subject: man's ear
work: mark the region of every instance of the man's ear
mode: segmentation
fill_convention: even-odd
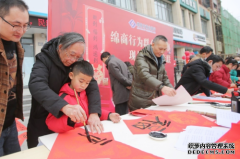
[[[70,72],[69,74],[69,78],[72,80],[74,76],[73,72]]]
[[[208,63],[211,64],[212,64],[213,60],[209,60]]]

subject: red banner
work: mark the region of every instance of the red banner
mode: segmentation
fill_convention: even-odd
[[[49,0],[48,33],[48,40],[49,40],[65,32],[78,32],[84,36],[86,43],[86,48],[85,59],[89,61],[93,65],[95,73],[95,78],[100,86],[100,90],[102,101],[102,106],[112,105],[111,98],[111,92],[108,73],[105,68],[105,64],[99,59],[102,52],[107,51],[124,61],[130,61],[133,65],[138,52],[145,46],[151,43],[154,37],[158,35],[165,35],[169,41],[168,49],[164,55],[166,62],[166,69],[171,83],[174,84],[173,47],[173,29],[155,20],[142,16],[136,14],[95,0]],[[103,81],[107,81],[107,85],[103,85]]]

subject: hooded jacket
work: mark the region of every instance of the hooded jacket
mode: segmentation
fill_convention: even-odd
[[[201,87],[218,92],[225,94],[227,92],[227,88],[207,80],[207,76],[208,78],[210,74],[211,67],[207,62],[202,60],[203,59],[198,59],[188,64],[188,69],[186,70],[177,84],[175,88],[177,89],[177,88],[181,85],[187,90],[190,95],[194,95],[199,89]]]
[[[162,95],[161,90],[164,86],[167,86],[172,88],[172,86],[168,78],[167,73],[165,69],[163,58],[159,59],[162,61],[158,61],[153,52],[152,53],[151,45],[147,45],[149,46],[144,47],[138,54],[135,61],[134,68],[134,75],[128,104],[130,111],[131,111],[142,108],[146,108],[152,105],[155,105],[152,100],[160,95]],[[159,65],[157,64],[160,63]]]
[[[229,88],[231,84],[230,75],[230,71],[229,67],[228,69],[226,65],[222,65],[221,69],[212,73],[211,74],[209,78],[209,80],[213,82],[223,86]]]
[[[49,113],[53,115],[58,118],[64,114],[60,111],[65,105],[69,104],[65,100],[58,96],[61,87],[66,83],[71,81],[68,76],[70,68],[63,65],[60,59],[58,54],[57,49],[59,38],[54,38],[45,44],[42,49],[40,53],[36,55],[36,61],[32,69],[29,82],[29,89],[32,95],[32,103],[29,121],[28,126],[27,137],[28,149],[37,146],[38,142],[38,137],[52,133],[48,128],[45,121]],[[101,116],[101,103],[99,89],[96,80],[92,79],[86,91],[89,101],[89,114],[93,113],[97,113]]]
[[[68,116],[65,115],[65,114],[60,117],[61,118],[56,118],[55,116],[50,113],[49,114],[46,120],[46,123],[49,129],[53,131],[58,133],[62,133],[71,130],[75,129],[73,128],[84,126],[83,123],[76,123],[75,122],[74,127],[68,125]],[[63,99],[68,103],[72,105],[76,105],[78,104],[75,96],[74,90],[73,90],[69,87],[69,83],[66,83],[61,89],[59,95],[60,97],[62,94],[66,94],[66,95]],[[88,99],[85,91],[83,91],[78,94],[78,99],[79,103],[85,112],[87,116],[87,118],[88,120],[89,115],[88,104]],[[102,114],[100,120],[107,120],[110,112],[102,109]],[[87,121],[86,119],[85,123],[87,123]]]

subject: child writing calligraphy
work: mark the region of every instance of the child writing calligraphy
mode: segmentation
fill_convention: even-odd
[[[69,73],[69,77],[72,81],[69,83],[64,84],[62,88],[60,90],[59,96],[60,96],[66,101],[70,104],[76,105],[77,104],[77,100],[74,92],[74,88],[76,91],[80,106],[82,107],[86,114],[88,119],[89,114],[88,105],[88,99],[85,90],[88,86],[93,77],[94,72],[92,67],[90,63],[86,61],[82,60],[84,61],[78,61],[73,64],[71,72]],[[56,118],[56,117],[49,113],[49,114],[46,120],[46,123],[49,129],[53,131],[58,133],[62,133],[71,130],[75,129],[74,128],[83,126],[83,123],[76,123],[72,121],[69,117],[64,114],[60,118]],[[102,114],[100,120],[108,120],[106,119],[113,121],[114,123],[118,123],[121,119],[119,114],[117,113],[112,113],[106,110],[102,110]]]

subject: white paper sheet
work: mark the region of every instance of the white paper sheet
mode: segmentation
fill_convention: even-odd
[[[229,129],[221,129],[204,127],[192,126],[188,126],[186,129],[186,131],[180,133],[179,138],[175,146],[175,148],[176,148],[181,151],[185,151],[185,153],[188,149],[188,144],[191,143],[200,143],[198,144],[205,143],[213,143],[215,142],[225,134],[228,130]]]
[[[229,127],[231,127],[231,123],[236,123],[240,121],[240,114],[238,113],[233,112],[225,110],[218,109],[217,112],[217,124],[223,126],[231,128]]]
[[[190,95],[183,86],[180,86],[176,91],[176,95],[172,97],[165,95],[159,97],[152,100],[155,104],[160,105],[179,105],[187,102],[192,101],[192,97]]]

